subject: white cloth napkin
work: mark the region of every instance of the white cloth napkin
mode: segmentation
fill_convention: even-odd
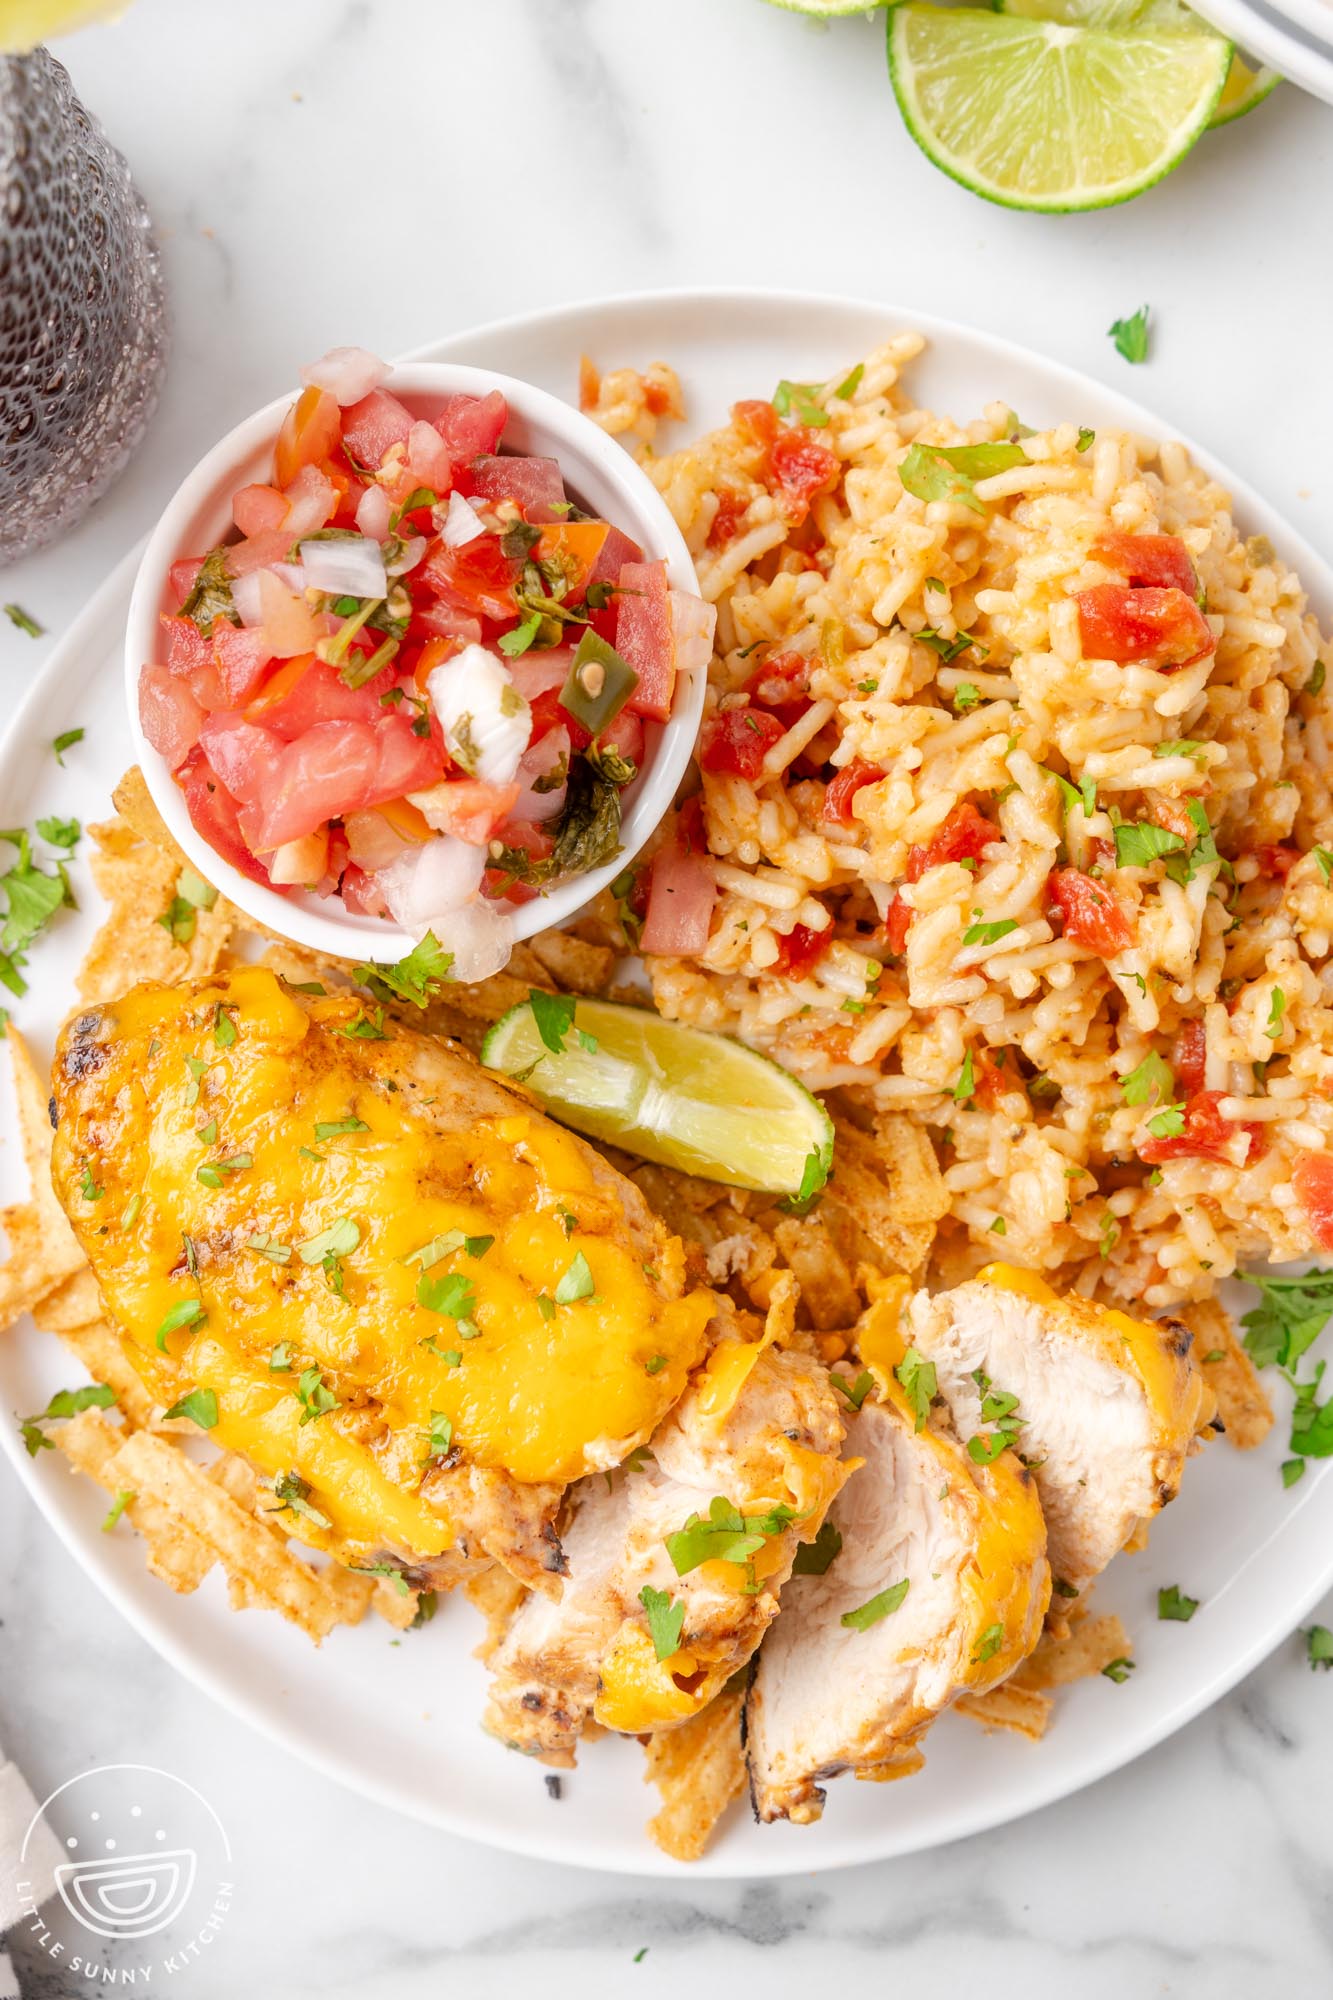
[[[18,1768],[0,1752],[0,1939],[19,1921],[25,1910],[45,1902],[55,1889],[55,1866],[63,1859],[60,1845],[44,1820],[38,1823],[28,1841],[26,1855],[20,1858],[24,1838],[37,1810],[37,1802]],[[0,2000],[17,2000],[18,1988],[9,1957],[0,1951]]]

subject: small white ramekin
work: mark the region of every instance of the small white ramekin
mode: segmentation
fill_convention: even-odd
[[[247,483],[269,481],[276,433],[293,398],[289,394],[260,410],[225,436],[181,483],[150,537],[134,584],[127,624],[125,667],[131,733],[150,793],[170,832],[198,872],[249,917],[303,946],[336,958],[393,962],[412,949],[413,937],[394,922],[350,913],[340,900],[298,892],[285,896],[240,874],[195,829],[169,767],[144,737],[139,717],[138,682],[143,663],[164,657],[159,614],[177,610],[169,584],[169,565],[179,558],[200,555],[233,535],[231,497]],[[578,503],[620,528],[643,548],[646,559],[665,559],[670,586],[697,593],[697,580],[686,545],[662,497],[633,459],[590,419],[544,390],[490,370],[449,363],[410,362],[393,369],[383,384],[417,415],[430,416],[445,394],[503,392],[509,411],[504,443],[518,452],[554,457]],[[621,853],[612,861],[511,909],[515,937],[519,940],[566,922],[636,856],[670,805],[695,745],[705,691],[705,675],[698,672],[678,675],[671,716],[665,724],[645,720],[644,767],[625,793]]]

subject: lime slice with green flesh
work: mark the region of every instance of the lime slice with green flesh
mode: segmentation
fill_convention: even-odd
[[[1213,32],[1205,21],[1179,0],[996,0],[997,11],[1026,18],[1121,31],[1127,28],[1152,28],[1199,35]],[[1233,122],[1268,97],[1281,79],[1277,72],[1266,67],[1252,67],[1239,52],[1234,50],[1224,89],[1209,123],[1209,130]]]
[[[842,17],[857,13],[870,14],[877,10],[887,0],[769,0],[770,4],[780,7],[787,11],[795,12],[822,19]]]
[[[764,1056],[726,1037],[666,1021],[644,1009],[579,998],[559,1054],[544,1044],[530,1002],[515,1006],[490,1028],[481,1052],[484,1065],[524,1082],[556,1120],[649,1161],[734,1186],[789,1195],[810,1195],[824,1180],[832,1157],[833,1125],[821,1105],[792,1075]]]
[[[1194,35],[1147,27],[1106,30],[963,7],[939,8],[908,0],[888,15],[889,66],[895,92],[910,134],[935,165],[969,189],[1002,205],[1031,210],[1064,212],[1111,206],[1144,191],[1177,165],[1207,127],[1224,88],[1231,52],[1229,43],[1209,31]]]

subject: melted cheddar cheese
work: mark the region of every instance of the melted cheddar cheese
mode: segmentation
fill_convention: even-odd
[[[450,1522],[429,1496],[434,1463],[501,1468],[521,1483],[565,1482],[619,1460],[677,1399],[703,1348],[712,1295],[686,1292],[680,1240],[662,1238],[651,1266],[641,1261],[608,1171],[536,1110],[432,1118],[451,1086],[414,1060],[415,1036],[362,1037],[374,1021],[351,996],[302,1000],[257,966],[188,988],[137,988],[105,1013],[96,1088],[74,1086],[56,1146],[62,1193],[136,1364],[164,1404],[197,1387],[216,1397],[215,1443],[241,1452],[272,1478],[296,1472],[330,1525],[330,1545],[393,1543],[426,1557],[451,1545]],[[78,1193],[83,1162],[104,1192],[94,1206]],[[162,1333],[169,1314],[195,1301],[202,1316]]]

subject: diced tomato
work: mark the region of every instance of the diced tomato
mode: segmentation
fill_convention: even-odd
[[[1292,868],[1301,857],[1301,849],[1289,843],[1278,843],[1261,846],[1255,851],[1260,873],[1266,877],[1280,881],[1285,881]]]
[[[1189,664],[1211,653],[1217,643],[1195,599],[1180,588],[1134,587],[1099,585],[1076,595],[1082,649],[1085,657],[1124,664],[1137,661],[1166,670]]]
[[[619,574],[616,604],[615,648],[638,675],[638,682],[625,705],[632,712],[664,721],[669,718],[675,679],[674,646],[665,562],[624,563]]]
[[[1300,1155],[1292,1175],[1293,1186],[1309,1223],[1314,1240],[1323,1250],[1333,1249],[1333,1155],[1307,1151]]]
[[[462,649],[462,642],[454,637],[431,636],[422,644],[416,656],[400,653],[397,662],[398,671],[411,681],[418,695],[425,697],[430,673]]]
[[[387,452],[396,444],[406,444],[413,422],[411,414],[398,398],[382,388],[377,388],[342,412],[342,436],[344,445],[357,463],[378,470]]]
[[[1110,532],[1089,550],[1091,557],[1122,575],[1130,585],[1180,589],[1197,601],[1198,578],[1188,550],[1177,536]]]
[[[492,454],[497,450],[508,416],[506,401],[501,391],[492,391],[480,399],[464,394],[446,395],[434,422],[449,451],[450,458],[456,468],[480,455]]]
[[[141,668],[138,693],[140,721],[148,741],[174,771],[181,764],[197,742],[206,714],[193,695],[187,682],[161,663],[149,662]]]
[[[172,672],[183,676],[208,663],[212,656],[212,641],[201,632],[192,619],[176,614],[161,614],[160,623],[166,636],[167,666]]]
[[[325,472],[321,466],[310,464],[302,467],[285,493],[286,509],[284,516],[272,525],[280,529],[293,543],[316,533],[328,523],[338,504],[340,488]]]
[[[1112,958],[1133,944],[1135,937],[1134,923],[1117,898],[1103,885],[1078,870],[1067,868],[1054,872],[1050,878],[1049,901],[1063,918],[1064,935],[1106,959]]]
[[[454,652],[469,643],[480,643],[483,635],[481,619],[446,598],[423,602],[419,601],[414,607],[411,628],[414,638],[443,638],[456,642],[451,648]]]
[[[392,710],[377,722],[378,755],[372,798],[365,802],[375,804],[388,800],[396,800],[411,792],[429,789],[443,777],[443,758],[441,750],[430,736],[417,736],[409,716]]]
[[[887,775],[882,769],[860,758],[854,758],[850,763],[839,770],[828,784],[823,803],[821,816],[826,823],[849,827],[854,823],[852,804],[857,793],[864,787],[880,781]]]
[[[644,725],[639,717],[626,707],[598,733],[598,744],[610,750],[635,767],[636,772],[642,767],[645,739]]]
[[[776,490],[788,519],[798,523],[805,518],[812,500],[818,493],[831,490],[840,475],[841,465],[836,455],[816,439],[806,427],[780,430],[770,449],[768,481]]]
[[[785,730],[793,726],[812,705],[808,690],[812,661],[805,654],[784,652],[769,655],[743,685],[754,703],[777,714]]]
[[[746,706],[722,710],[706,724],[703,732],[700,762],[704,770],[713,773],[736,776],[752,781],[760,776],[766,752],[785,734],[781,721],[765,711]]]
[[[314,830],[321,822],[433,785],[442,775],[441,754],[429,738],[417,738],[404,718],[390,713],[373,724],[345,720],[321,722],[282,747],[276,771],[269,770],[269,748],[256,746],[250,737],[226,753],[253,802],[244,806],[240,826],[260,855]],[[264,771],[260,781],[244,765],[252,752]],[[254,730],[254,735],[279,741],[270,730]],[[223,746],[209,749],[215,764]]]
[[[740,522],[748,508],[748,498],[735,489],[723,486],[717,490],[718,506],[707,536],[708,546],[715,548],[725,547],[736,535]]]
[[[170,565],[169,572],[170,588],[176,599],[178,607],[185,602],[193,589],[204,561],[203,557],[192,557],[178,560]]]
[[[923,846],[914,844],[909,850],[906,874],[909,882],[917,882],[927,870],[935,866],[967,859],[980,861],[988,847],[1000,841],[1003,836],[995,825],[967,801],[953,808],[935,835]]]
[[[901,896],[895,896],[886,911],[883,928],[888,949],[896,955],[901,955],[905,949],[907,935],[916,914],[904,901]]]
[[[285,741],[261,725],[250,723],[236,711],[224,711],[208,716],[201,731],[200,742],[213,772],[239,806],[257,806],[278,785]],[[303,831],[311,831],[325,815],[320,814]]]
[[[974,1096],[984,1109],[993,1110],[999,1097],[1003,1093],[1007,1080],[1002,1059],[997,1063],[985,1049],[976,1049],[974,1056]]]
[[[707,943],[716,896],[716,886],[702,836],[701,807],[698,799],[690,799],[678,815],[672,839],[658,850],[653,862],[646,917],[640,947],[647,954],[683,955],[702,951]]]
[[[1238,1124],[1221,1116],[1218,1107],[1224,1092],[1203,1090],[1190,1095],[1183,1108],[1184,1125],[1181,1133],[1161,1138],[1150,1138],[1139,1149],[1141,1158],[1151,1165],[1178,1158],[1205,1158],[1226,1162],[1232,1162],[1234,1142],[1238,1132],[1247,1135],[1250,1142],[1247,1156],[1251,1161],[1261,1148],[1262,1140],[1255,1127]]]
[[[376,878],[354,863],[349,862],[341,874],[340,893],[345,906],[351,913],[374,917],[387,917],[389,912]]]
[[[243,703],[255,687],[272,654],[261,628],[242,628],[218,619],[213,626],[212,644],[222,682],[230,701],[237,705]]]
[[[337,450],[341,435],[341,414],[335,398],[312,384],[305,389],[286,414],[276,441],[274,463],[276,485],[286,488],[305,464],[317,464]]]
[[[778,430],[777,414],[770,402],[744,400],[732,406],[731,415],[732,423],[742,434],[743,440],[754,446],[761,447],[765,453],[775,440]]]
[[[555,728],[563,728],[569,733],[572,750],[583,750],[591,741],[591,732],[565,709],[559,697],[564,675],[560,684],[546,687],[536,694],[528,696],[532,719],[531,742]]]
[[[833,925],[820,932],[798,923],[786,935],[777,937],[778,956],[772,969],[779,974],[799,979],[812,969],[828,951],[833,941]]]
[[[510,820],[495,829],[494,837],[507,848],[518,850],[534,863],[548,859],[554,848],[554,837],[546,828],[527,820]],[[490,899],[505,898],[516,905],[536,899],[540,891],[532,885],[516,881],[504,867],[487,868],[483,876],[483,894]]]
[[[565,576],[567,585],[566,602],[576,602],[581,599],[601,557],[605,542],[612,531],[606,522],[596,520],[547,524],[532,551],[533,559],[558,566]],[[621,561],[634,560],[634,555],[626,537],[622,537],[628,550]],[[617,578],[620,566],[618,562],[612,576]]]
[[[267,870],[251,851],[240,830],[237,806],[211,769],[201,750],[196,750],[178,776],[192,824],[212,849],[248,878],[267,885],[269,881]]]
[[[1178,1033],[1173,1054],[1173,1066],[1177,1087],[1184,1098],[1192,1098],[1203,1090],[1206,1079],[1206,1033],[1202,1019],[1193,1019],[1184,1023]]]
[[[463,778],[450,780],[435,788],[430,804],[432,822],[441,830],[475,846],[485,846],[518,799],[521,788],[518,784],[492,785],[476,780]]]
[[[457,474],[458,489],[465,494],[492,502],[510,499],[520,506],[529,520],[540,522],[560,518],[555,511],[565,505],[564,486],[559,464],[553,458],[507,454],[502,456],[484,455],[475,458]]]
[[[358,689],[345,686],[337,669],[308,654],[298,660],[285,663],[246,708],[247,719],[258,721],[289,742],[321,722],[356,721],[374,725],[390,711],[379,697],[401,683],[396,679],[392,663]],[[284,678],[288,666],[298,669],[289,680]],[[401,711],[410,723],[416,711]]]
[[[241,536],[249,536],[281,528],[286,519],[290,507],[286,496],[273,486],[265,484],[252,484],[239,489],[233,498],[232,509],[234,522]]]
[[[605,538],[580,587],[583,595],[593,583],[617,584],[623,566],[643,562],[643,550],[630,537],[612,524],[594,523],[590,524],[569,524],[571,529],[578,526],[606,527]],[[612,598],[610,605],[602,616],[607,623],[607,631],[602,634],[613,639],[616,600]]]
[[[522,562],[504,556],[498,536],[483,535],[455,549],[438,540],[432,546],[419,569],[412,574],[453,608],[472,618],[480,617],[508,623],[518,614],[513,588],[521,573]]]
[[[226,558],[228,573],[234,578],[284,562],[291,546],[291,536],[283,529],[266,531],[227,546]]]

